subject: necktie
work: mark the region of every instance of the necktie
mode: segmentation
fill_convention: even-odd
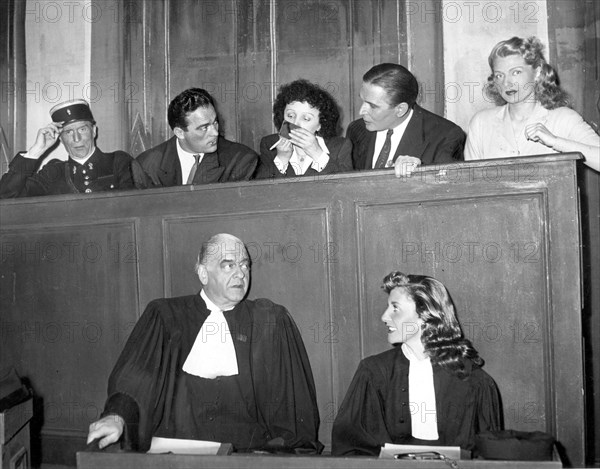
[[[375,169],[384,168],[387,161],[389,157],[391,148],[391,137],[394,129],[389,129],[386,135],[386,139],[376,162]]]
[[[199,162],[200,154],[195,154],[193,155],[195,159],[195,160],[192,166],[187,180],[187,184],[192,184],[194,179],[195,174],[197,170]]]

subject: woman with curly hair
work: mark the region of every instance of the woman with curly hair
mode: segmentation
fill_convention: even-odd
[[[377,455],[384,443],[458,446],[471,451],[474,447],[475,436],[478,432],[500,430],[501,420],[498,390],[492,378],[482,368],[483,362],[469,340],[463,336],[452,301],[444,285],[432,277],[405,274],[395,271],[384,278],[382,287],[388,295],[388,306],[381,318],[387,329],[388,342],[397,347],[361,361],[333,425],[332,442],[332,453],[336,455]]]
[[[339,113],[336,101],[326,90],[306,80],[301,79],[282,86],[276,98],[273,108],[274,123],[280,133],[267,136],[262,139],[260,145],[260,160],[256,175],[256,179],[325,174],[352,170],[352,145],[350,140],[336,136]]]
[[[523,38],[513,37],[497,44],[492,50],[488,59],[491,70],[485,92],[500,108],[487,109],[476,113],[470,122],[464,160],[469,160],[563,152],[580,152],[585,156],[585,164],[600,172],[600,136],[582,118],[577,112],[569,108],[568,98],[564,90],[560,87],[556,70],[545,61],[542,42],[536,37]]]

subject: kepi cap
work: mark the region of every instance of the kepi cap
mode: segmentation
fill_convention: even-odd
[[[95,124],[95,121],[88,103],[82,99],[77,99],[64,102],[56,105],[49,111],[53,122],[62,122],[64,126],[75,121],[90,121]]]

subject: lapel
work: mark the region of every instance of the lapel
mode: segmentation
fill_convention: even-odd
[[[104,154],[96,147],[94,152],[88,161],[89,162],[96,166],[96,173],[98,177],[104,176],[113,174],[113,159],[110,154]]]
[[[363,168],[368,169],[373,169],[373,155],[375,152],[375,141],[377,138],[377,132],[372,132],[365,127],[365,131],[368,136],[366,140],[367,142],[367,149],[363,153],[365,156],[365,161],[363,161]],[[363,121],[363,126],[365,125]]]
[[[447,420],[444,415],[445,409],[447,405],[445,401],[450,383],[450,374],[438,366],[432,364],[434,383],[434,389],[436,404],[436,410],[438,422],[438,435],[440,436],[446,432],[445,424]]]
[[[177,151],[177,138],[174,136],[168,140],[163,153],[160,165],[160,180],[163,186],[182,185],[182,172]]]
[[[440,438],[444,435],[448,436],[458,421],[458,417],[462,415],[467,407],[468,401],[463,401],[458,404],[456,400],[457,396],[468,396],[470,391],[471,383],[471,379],[459,379],[454,377],[449,371],[444,369],[437,365],[433,365],[434,388],[436,401],[436,409],[438,417],[438,431]],[[473,363],[469,360],[464,361],[465,370],[469,375],[473,370]]]
[[[277,150],[275,149],[270,149],[279,139],[280,138],[279,134],[273,134],[266,137],[264,143],[265,148],[266,146],[266,152],[262,153],[268,155],[268,161],[270,162],[274,162],[274,160],[277,154]]]
[[[205,184],[219,182],[222,175],[226,168],[219,166],[218,149],[217,151],[209,154],[205,154],[200,163],[194,177],[193,184]]]
[[[288,177],[294,177],[297,175],[294,169],[292,164],[289,164],[286,170],[285,176]]]
[[[375,151],[375,140],[377,137],[377,132],[372,132],[365,127],[365,123],[361,118],[360,123],[360,139],[358,142],[358,161],[356,161],[356,169],[372,169],[373,163],[373,154]]]
[[[264,141],[264,147],[261,147],[261,159],[263,154],[267,157],[263,160],[267,162],[269,167],[272,175],[279,175],[280,173],[276,165],[274,160],[277,155],[277,149],[270,150],[271,146],[275,144],[280,138],[279,134],[273,134],[266,137]],[[286,170],[285,177],[295,177],[296,174],[291,164],[289,164]]]
[[[351,123],[346,133],[346,138],[350,139],[353,145],[352,154],[353,165],[356,170],[372,169],[372,162],[375,145],[376,136],[376,132],[374,132],[367,130],[363,119],[359,118]]]
[[[423,117],[422,109],[416,104],[413,109],[413,114],[409,123],[395,152],[393,160],[395,162],[399,155],[406,155],[421,158],[426,146],[423,135]]]
[[[238,361],[243,360],[242,356],[246,357],[250,355],[250,347],[252,343],[252,328],[253,330],[252,317],[245,301],[241,301],[231,310],[226,311],[223,313],[228,323],[236,352],[239,358]]]
[[[181,332],[182,357],[184,361],[188,356],[200,330],[206,319],[210,313],[204,301],[200,295],[200,292],[192,297],[192,300],[187,305],[185,313],[188,319],[187,323],[191,327],[185,327]]]

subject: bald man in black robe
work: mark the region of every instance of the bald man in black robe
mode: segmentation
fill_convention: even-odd
[[[149,450],[153,437],[192,439],[233,443],[236,451],[266,450],[276,452],[321,452],[322,446],[318,439],[319,419],[312,371],[299,331],[286,309],[265,299],[245,300],[250,276],[248,255],[241,241],[230,235],[223,234],[215,236],[203,245],[196,268],[203,287],[201,294],[152,301],[136,325],[109,379],[108,397],[102,418],[90,425],[88,443],[98,438],[102,448],[123,438],[125,448],[141,451]],[[227,336],[233,343],[233,363],[224,365],[227,360],[220,348],[217,352],[218,360],[207,359],[213,351],[206,349],[205,339],[215,330],[203,328],[204,324],[217,326],[207,320],[216,306],[227,322],[227,329],[220,332],[221,341],[213,347],[222,347]]]

